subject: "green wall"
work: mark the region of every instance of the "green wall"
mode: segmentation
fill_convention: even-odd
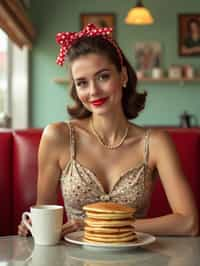
[[[52,122],[67,119],[66,106],[70,101],[68,94],[68,90],[65,85],[59,85],[53,82],[53,79],[57,77],[66,77],[67,73],[66,68],[62,68],[56,65],[55,62],[59,49],[55,42],[55,36],[58,31],[76,31],[80,29],[80,14],[92,12],[104,12],[116,14],[116,34],[119,44],[134,67],[134,55],[133,48],[136,41],[160,41],[162,48],[162,67],[166,69],[172,64],[191,64],[200,71],[200,57],[179,57],[177,45],[178,39],[178,29],[177,18],[179,13],[195,13],[200,10],[200,0],[183,1],[177,0],[171,1],[149,0],[144,1],[145,6],[151,10],[156,22],[150,26],[129,26],[124,23],[124,18],[135,1],[121,0],[78,0],[74,1],[68,0],[33,0],[29,11],[31,19],[37,30],[38,35],[31,54],[31,117],[31,126],[36,127],[43,127]],[[148,90],[148,95],[146,108],[136,120],[137,123],[143,125],[179,125],[179,115],[185,110],[195,115],[200,123],[200,82],[182,84],[177,82],[175,83],[141,83],[138,88],[140,90]]]

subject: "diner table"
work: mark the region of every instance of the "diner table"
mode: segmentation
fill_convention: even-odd
[[[63,265],[70,266],[133,266],[137,265],[144,266],[155,266],[159,265],[166,266],[200,266],[200,237],[156,237],[156,241],[148,245],[120,250],[119,249],[113,250],[109,250],[96,247],[87,247],[75,244],[72,244],[62,239],[56,246],[43,246],[35,245],[32,237],[7,236],[3,237],[0,237],[0,266],[30,265],[35,266],[61,266]]]

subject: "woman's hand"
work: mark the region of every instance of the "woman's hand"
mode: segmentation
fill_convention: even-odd
[[[83,228],[83,220],[79,219],[73,219],[75,220],[70,220],[70,221],[64,224],[63,224],[62,228],[61,237],[63,238],[67,233],[71,233],[72,232],[77,231]],[[23,222],[21,220],[21,222],[18,226],[18,235],[21,236],[27,236],[29,235],[29,231]],[[27,221],[30,225],[31,223],[30,219],[27,219]]]
[[[28,236],[29,235],[29,231],[25,224],[24,224],[22,220],[21,222],[18,226],[18,235],[21,236]],[[29,219],[27,219],[27,221],[31,226],[31,220]]]
[[[63,225],[61,235],[62,239],[67,233],[70,233],[76,231],[77,231],[83,228],[84,222],[83,224],[83,220],[79,219],[73,219],[75,220],[70,220],[70,221],[64,224]]]

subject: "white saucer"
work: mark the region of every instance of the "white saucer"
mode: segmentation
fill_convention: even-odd
[[[91,243],[85,242],[81,239],[83,239],[83,231],[78,231],[76,232],[70,233],[64,236],[64,238],[67,242],[79,245],[82,245],[83,247],[98,248],[110,250],[110,249],[115,250],[119,250],[133,248],[140,247],[152,243],[156,240],[155,236],[153,236],[149,234],[140,232],[136,232],[137,238],[137,240],[132,242],[120,243],[121,244],[101,243]]]

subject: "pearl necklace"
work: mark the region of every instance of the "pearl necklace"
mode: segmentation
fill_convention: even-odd
[[[94,127],[92,119],[90,121],[90,126],[93,133],[99,142],[100,144],[109,149],[115,149],[121,146],[125,140],[128,134],[129,127],[127,125],[127,129],[126,127],[125,132],[119,143],[115,144],[116,145],[106,144],[104,141],[100,135],[99,135]]]

